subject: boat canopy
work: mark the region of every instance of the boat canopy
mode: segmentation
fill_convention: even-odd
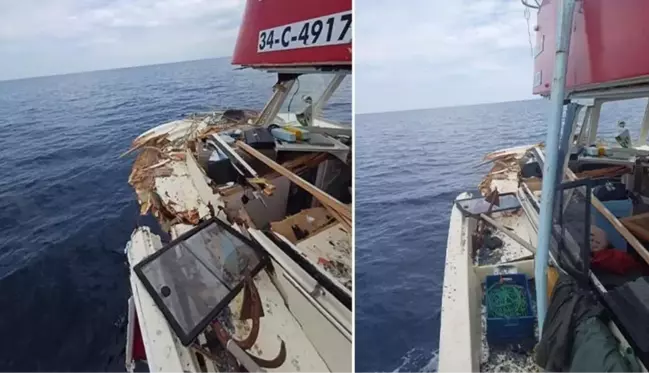
[[[649,25],[646,20],[649,13],[649,2],[645,0],[588,0],[578,2],[574,10],[566,78],[566,95],[570,96],[575,92],[591,91],[600,89],[649,83]],[[534,74],[533,93],[545,96],[550,94],[555,64],[557,21],[557,7],[563,2],[544,0],[538,10],[536,32],[536,47],[534,53]]]
[[[308,6],[299,0],[248,0],[246,6],[233,57],[231,64],[271,71],[301,73],[320,71],[332,71],[351,70],[352,56],[352,10],[351,0],[327,0],[309,1]]]

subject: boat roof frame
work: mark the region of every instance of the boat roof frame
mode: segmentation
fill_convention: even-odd
[[[262,67],[256,66],[242,66],[237,69],[252,69],[265,71],[270,73],[295,74],[345,74],[347,75],[352,74],[352,65],[341,64],[339,65],[313,65],[305,66],[301,65],[291,66],[279,65],[275,66],[271,65]]]
[[[644,98],[648,98],[645,108],[641,126],[639,138],[633,141],[634,147],[646,145],[649,134],[649,84],[644,86],[626,87],[619,87],[614,89],[596,92],[584,93],[582,98],[580,94],[570,99],[570,103],[575,103],[581,108],[585,108],[586,112],[582,120],[580,132],[577,142],[578,145],[590,145],[595,143],[597,132],[599,125],[601,108],[604,103]],[[577,116],[576,116],[573,126],[577,126]]]

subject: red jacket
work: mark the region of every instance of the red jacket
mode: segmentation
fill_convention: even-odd
[[[633,271],[641,271],[644,275],[648,273],[647,267],[640,263],[632,256],[626,252],[614,249],[604,249],[593,253],[591,263],[592,268],[611,273],[623,275]]]

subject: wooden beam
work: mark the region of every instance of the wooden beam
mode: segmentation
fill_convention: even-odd
[[[241,141],[237,141],[237,146],[243,150],[280,174],[286,177],[292,182],[308,192],[316,198],[326,207],[337,212],[342,218],[348,222],[352,221],[350,208],[313,185],[261,153],[247,144]]]
[[[596,196],[592,195],[591,198],[591,203],[614,227],[627,241],[645,261],[649,264],[649,252],[642,244],[620,221],[617,217],[610,212]],[[576,180],[577,178],[573,171],[566,167],[566,176],[571,180]]]

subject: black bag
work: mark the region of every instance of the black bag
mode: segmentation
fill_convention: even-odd
[[[649,277],[642,277],[631,281],[608,292],[604,296],[604,302],[613,314],[613,318],[621,329],[626,332],[626,337],[630,344],[634,347],[636,355],[644,362],[649,361]]]
[[[256,128],[254,129],[246,130],[244,133],[244,140],[247,144],[256,149],[261,150],[275,149],[275,140],[269,130],[265,128]]]
[[[551,372],[568,371],[570,367],[575,330],[580,323],[590,318],[600,316],[603,312],[603,308],[589,289],[580,286],[578,282],[570,276],[561,273],[558,281],[553,291],[543,327],[541,340],[537,346],[535,360],[538,365]]]

